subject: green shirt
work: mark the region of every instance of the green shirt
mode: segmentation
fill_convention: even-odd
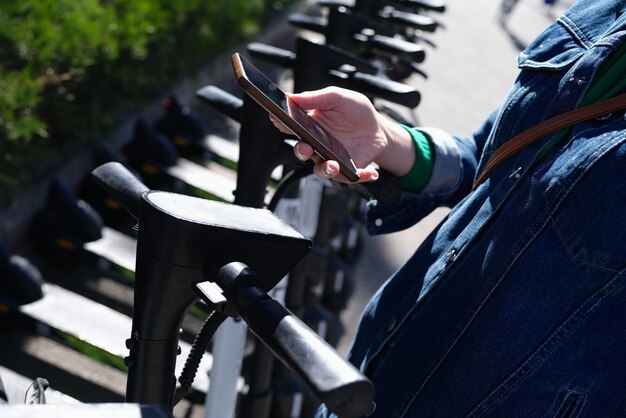
[[[626,44],[624,44],[608,58],[606,62],[602,64],[594,78],[590,87],[583,97],[579,105],[581,107],[616,95],[626,87]],[[539,155],[535,162],[541,161],[560,141],[569,136],[570,128],[566,128],[561,131],[549,141]]]
[[[407,130],[416,146],[416,159],[410,171],[399,180],[403,190],[418,192],[426,185],[431,175],[434,163],[434,150],[429,137],[424,133],[416,128],[412,128],[404,125],[400,125]]]

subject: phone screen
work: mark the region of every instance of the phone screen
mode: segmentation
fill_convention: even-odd
[[[309,144],[324,158],[337,160],[339,164],[345,166],[342,172],[349,180],[354,181],[358,180],[358,176],[356,173],[356,167],[348,153],[341,143],[330,135],[318,124],[301,108],[286,96],[284,92],[248,61],[236,53],[244,73],[243,76],[265,96],[278,107],[314,139],[316,143]],[[293,129],[293,125],[279,115],[276,115],[291,129],[299,136],[299,132]],[[320,144],[327,152],[318,148]],[[311,143],[306,138],[300,138]]]

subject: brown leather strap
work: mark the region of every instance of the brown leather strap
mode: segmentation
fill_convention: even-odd
[[[622,94],[611,98],[596,102],[586,106],[558,115],[528,129],[510,139],[500,146],[487,162],[475,182],[472,190],[476,189],[481,182],[499,165],[507,159],[529,145],[537,141],[546,136],[565,128],[587,120],[605,115],[626,108],[626,94]]]

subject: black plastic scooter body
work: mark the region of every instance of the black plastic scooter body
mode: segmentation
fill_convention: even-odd
[[[172,95],[163,100],[162,104],[165,113],[155,121],[155,126],[156,130],[164,135],[174,144],[181,155],[190,155],[188,156],[201,155],[205,151],[204,140],[207,134],[207,130],[202,121],[188,106],[184,106],[176,96]]]
[[[199,297],[194,287],[197,283],[212,279],[223,265],[236,260],[242,260],[259,272],[262,289],[269,290],[288,273],[310,248],[311,242],[279,220],[270,211],[228,204],[165,192],[149,191],[142,195],[140,207],[135,296],[132,337],[129,341],[130,350],[127,401],[151,403],[172,399],[176,379],[171,374],[175,366],[179,328],[186,310]]]
[[[29,230],[35,248],[49,261],[58,265],[75,264],[78,258],[84,255],[83,248],[84,244],[101,238],[104,222],[96,210],[89,204],[83,200],[78,198],[68,185],[59,178],[53,178],[49,185],[45,205],[38,210],[32,217]]]
[[[251,267],[262,278],[263,290],[267,291],[273,288],[293,266],[310,248],[311,243],[295,230],[279,220],[268,210],[237,206],[179,194],[157,191],[149,191],[143,195],[140,216],[140,230],[141,250],[145,251],[145,255],[183,267],[195,270],[210,279],[212,273],[231,261],[240,261]],[[169,242],[176,242],[175,247]]]
[[[299,92],[318,89],[322,86],[330,85],[337,83],[329,75],[329,71],[338,69],[343,66],[348,65],[352,66],[357,72],[373,75],[377,73],[378,69],[371,63],[366,60],[348,52],[342,49],[329,44],[320,44],[304,38],[299,37],[296,42],[296,47],[297,59],[294,66],[294,91]]]
[[[33,302],[42,298],[44,281],[39,270],[27,259],[21,256],[13,254],[0,242],[0,305],[7,304],[13,307]]]

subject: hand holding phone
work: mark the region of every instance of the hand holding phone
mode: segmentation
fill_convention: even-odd
[[[309,144],[320,157],[325,160],[335,160],[339,164],[340,172],[350,181],[355,182],[359,180],[356,166],[344,146],[317,123],[302,109],[287,97],[285,93],[281,90],[259,70],[243,57],[236,52],[232,57],[232,64],[238,82],[242,89],[260,105],[273,115],[288,128],[301,140]]]

